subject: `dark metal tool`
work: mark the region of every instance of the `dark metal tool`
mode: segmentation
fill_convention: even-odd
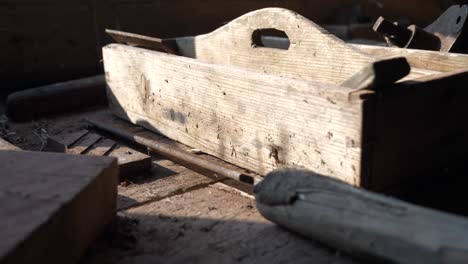
[[[188,166],[194,167],[207,170],[221,176],[229,178],[252,185],[259,183],[262,179],[255,175],[246,173],[240,170],[231,169],[225,166],[220,165],[195,155],[174,147],[174,145],[165,143],[161,141],[150,139],[138,133],[134,133],[121,127],[104,122],[97,121],[90,119],[86,119],[86,122],[98,129],[109,133],[115,136],[149,148],[159,154]]]
[[[374,31],[383,35],[390,45],[405,48],[421,49],[445,52],[455,52],[466,53],[468,50],[462,43],[466,43],[465,39],[467,34],[463,32],[468,31],[464,25],[468,16],[468,5],[454,5],[448,9],[435,21],[430,25],[423,29],[415,25],[411,25],[406,27],[390,21],[380,16],[374,26]]]

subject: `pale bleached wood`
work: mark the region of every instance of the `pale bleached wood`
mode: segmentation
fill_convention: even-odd
[[[187,58],[116,44],[105,46],[103,51],[105,68],[111,107],[117,115],[162,134],[170,138],[237,165],[264,175],[273,168],[288,165],[302,165],[325,174],[332,175],[356,185],[360,184],[360,174],[362,102],[360,99],[349,101],[350,89],[329,84],[292,79],[254,72],[237,68],[206,63]]]
[[[397,263],[425,263],[429,264],[452,263],[465,263],[468,259],[468,219],[454,215],[428,209],[356,188],[342,182],[304,170],[292,169],[271,172],[255,189],[258,209],[266,218],[280,225],[305,236],[352,254],[371,256]]]
[[[406,58],[412,67],[420,68],[428,70],[443,72],[449,72],[458,70],[468,68],[468,55],[455,53],[445,53],[432,51],[409,49],[394,48],[377,46],[353,44],[352,46],[370,55],[381,58],[396,56],[402,56]]]
[[[336,84],[340,84],[367,64],[375,60],[372,56],[363,53],[347,44],[316,24],[294,12],[280,8],[265,8],[244,15],[211,33],[194,37],[180,38],[176,39],[180,54],[206,62],[217,64],[231,65],[287,77],[326,82]],[[289,38],[290,45],[289,50],[285,50],[254,46],[252,40],[253,32],[258,29],[268,29],[273,28],[285,32]]]

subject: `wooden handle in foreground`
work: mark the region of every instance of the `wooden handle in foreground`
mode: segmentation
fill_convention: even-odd
[[[260,183],[255,188],[258,208],[262,215],[274,222],[291,230],[303,235],[352,254],[371,256],[397,263],[468,263],[468,219],[461,217],[424,208],[357,188],[331,178],[319,175],[309,171],[294,169],[283,169],[271,173]]]

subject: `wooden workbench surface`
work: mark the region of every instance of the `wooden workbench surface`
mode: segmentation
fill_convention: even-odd
[[[81,263],[268,263],[355,263],[346,256],[312,241],[303,238],[278,227],[261,216],[255,206],[255,201],[246,193],[226,185],[230,180],[212,179],[153,154],[153,168],[149,175],[135,175],[119,186],[118,205],[118,221],[114,228],[105,234],[91,246]],[[18,145],[25,150],[38,150],[41,146],[41,133],[47,133],[53,136],[80,130],[83,126],[81,118],[100,114],[99,110],[45,120],[26,124],[12,124],[10,129],[15,131]]]

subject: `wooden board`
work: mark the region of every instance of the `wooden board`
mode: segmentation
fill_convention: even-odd
[[[0,232],[2,236],[0,243],[0,263],[72,263],[78,261],[80,257],[88,246],[115,217],[117,187],[117,165],[115,159],[58,154],[54,153],[0,151],[0,173],[2,184],[0,188]]]
[[[235,66],[260,72],[307,80],[320,81],[328,83],[340,84],[369,63],[375,60],[372,56],[366,54],[348,45],[343,41],[332,35],[316,24],[300,15],[288,10],[279,8],[266,8],[243,15],[211,33],[194,37],[176,38],[179,54],[187,57],[194,58],[200,61],[215,64]],[[269,30],[274,29],[284,32],[289,39],[290,46],[287,50],[261,46],[261,36],[266,33],[261,30]]]
[[[151,158],[150,156],[130,148],[126,146],[121,145],[117,145],[117,146],[108,152],[108,156],[117,158],[118,161],[120,178],[123,179],[123,178],[147,172],[151,169]]]
[[[205,63],[191,59],[122,45],[115,44],[104,47],[104,58],[111,108],[119,116],[170,138],[247,169],[262,174],[278,166],[293,165],[302,165],[356,184],[360,182],[360,149],[362,101],[360,99],[349,101],[350,89],[337,86],[280,77],[236,68]]]
[[[102,139],[102,136],[95,133],[87,133],[87,134],[71,145],[67,151],[67,153],[72,154],[83,154],[87,151],[95,144]]]
[[[117,160],[119,167],[119,175],[122,180],[126,177],[138,173],[143,173],[149,171],[151,168],[151,157],[147,155],[123,145],[118,144],[112,140],[87,130],[83,130],[73,133],[63,134],[48,138],[46,148],[47,151],[60,152],[70,154],[81,154],[91,156],[109,156],[117,158]]]
[[[221,181],[225,180],[225,178],[214,179],[204,176],[172,162],[168,160],[159,160],[154,163],[154,167],[151,174],[154,175],[158,178],[152,181],[147,181],[143,183],[138,183],[125,187],[119,187],[119,191],[118,210],[122,210],[160,200],[183,193],[202,188]]]
[[[463,69],[468,69],[468,55],[464,54],[450,53],[444,53],[432,51],[409,49],[393,48],[368,45],[364,45],[354,44],[353,46],[366,53],[379,58],[384,58],[398,56],[404,56],[412,67],[442,72],[446,72],[457,71]]]
[[[46,151],[57,152],[65,152],[75,143],[83,137],[87,135],[90,132],[86,130],[81,130],[79,131],[71,133],[63,134],[62,134],[54,136],[50,136],[47,138],[47,142],[45,148]]]

